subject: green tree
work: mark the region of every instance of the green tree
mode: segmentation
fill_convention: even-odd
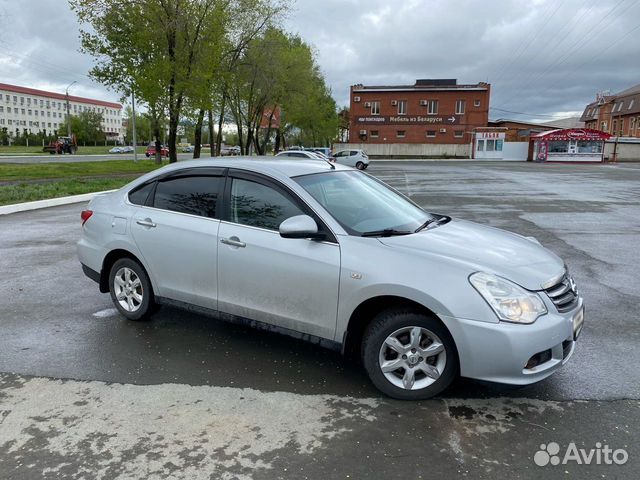
[[[138,0],[134,2],[118,0],[70,0],[71,7],[77,14],[84,27],[81,32],[81,42],[83,50],[95,57],[96,63],[90,74],[93,78],[127,95],[134,91],[137,97],[148,104],[156,119],[160,118],[165,109],[168,117],[170,162],[177,161],[176,143],[178,126],[185,105],[189,98],[201,98],[203,87],[210,85],[220,53],[219,45],[225,39],[232,0]],[[253,4],[251,0],[233,0],[239,4]]]

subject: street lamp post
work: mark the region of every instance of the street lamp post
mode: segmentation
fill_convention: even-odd
[[[67,136],[71,138],[70,110],[69,93],[69,91],[68,93],[70,87],[76,83],[78,82],[74,81],[72,83],[67,86],[66,91],[65,98],[66,96],[66,106],[67,114],[66,118],[67,126]]]
[[[137,148],[136,150],[137,144],[136,131],[135,118],[136,114],[135,107],[135,97],[133,89],[132,90],[131,94],[132,106],[132,136],[134,152],[134,163],[137,163]]]

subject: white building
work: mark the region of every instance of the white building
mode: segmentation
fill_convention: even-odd
[[[6,128],[9,135],[14,137],[17,130],[22,134],[25,129],[33,134],[43,131],[52,136],[66,119],[66,98],[65,94],[50,92],[24,87],[0,83],[0,130]],[[71,115],[76,115],[84,111],[94,111],[102,114],[102,127],[108,139],[122,141],[124,134],[122,118],[122,105],[116,103],[68,95]],[[66,132],[58,132],[59,135],[66,135]]]

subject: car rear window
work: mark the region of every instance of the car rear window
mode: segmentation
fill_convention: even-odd
[[[128,197],[130,202],[137,205],[145,205],[148,197],[153,188],[154,183],[153,182],[144,185],[135,189],[129,193]]]
[[[223,178],[218,176],[188,176],[184,177],[172,178],[159,182],[156,188],[153,206],[156,208],[206,217],[211,218],[215,218],[218,195],[222,187],[223,182]]]

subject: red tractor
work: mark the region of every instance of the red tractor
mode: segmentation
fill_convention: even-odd
[[[75,154],[78,148],[76,138],[74,134],[70,137],[58,137],[57,140],[51,141],[47,147],[46,145],[43,149],[44,152],[48,152],[51,154]]]

